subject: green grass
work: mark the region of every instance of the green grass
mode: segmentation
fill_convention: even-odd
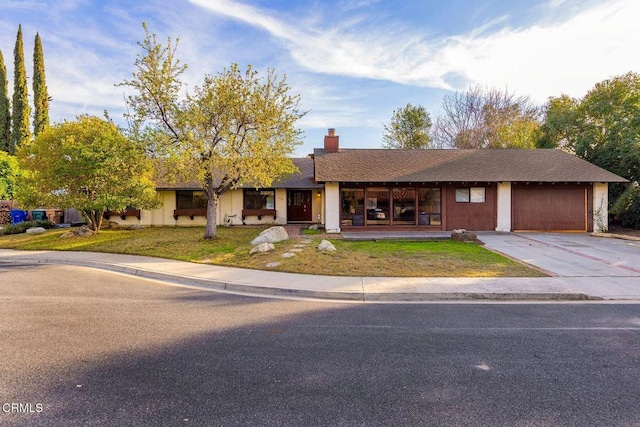
[[[257,228],[228,227],[218,227],[218,239],[204,240],[202,227],[155,227],[141,230],[104,230],[95,236],[63,238],[59,237],[69,230],[51,230],[39,235],[20,234],[0,237],[0,248],[27,250],[73,250],[142,255],[196,262],[255,269],[266,269],[266,263],[279,262],[280,266],[270,269],[276,271],[315,274],[351,276],[446,277],[526,277],[545,276],[541,272],[492,252],[476,244],[452,241],[348,241],[337,238],[331,240],[337,248],[337,252],[320,252],[315,249],[321,238],[311,235],[278,243],[274,252],[249,256],[250,242],[261,230]],[[291,258],[283,258],[282,254],[291,250],[297,255]],[[311,243],[298,247],[303,240],[311,240]]]

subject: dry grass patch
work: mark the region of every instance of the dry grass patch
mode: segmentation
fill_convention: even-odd
[[[267,270],[266,263],[279,262],[279,266],[269,269],[275,271],[314,274],[348,276],[448,277],[528,277],[545,276],[541,272],[487,250],[475,244],[451,241],[348,241],[340,239],[331,239],[338,252],[320,252],[315,249],[321,239],[313,235],[274,244],[277,251],[249,256],[250,242],[264,228],[218,227],[218,238],[214,240],[203,240],[203,227],[153,227],[142,230],[105,230],[94,236],[61,239],[60,235],[67,230],[52,230],[39,235],[28,235],[24,234],[0,237],[0,248],[31,250],[64,250],[89,251],[141,255],[228,266]],[[283,254],[300,248],[292,258],[283,258]],[[299,247],[295,247],[306,241],[311,242]]]
[[[265,268],[266,264],[276,262],[281,264],[271,269],[275,271],[344,276],[433,277],[537,277],[545,275],[539,271],[490,251],[476,244],[451,241],[358,241],[332,240],[337,252],[322,252],[315,250],[320,239],[311,239],[312,243],[308,244],[292,258],[282,258],[283,254],[292,250],[301,240],[288,241],[276,244],[276,252],[254,255],[242,254],[225,258],[212,256],[205,261],[216,264],[239,266],[247,268]]]

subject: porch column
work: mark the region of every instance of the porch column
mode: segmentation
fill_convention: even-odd
[[[496,231],[505,232],[510,232],[512,228],[511,225],[511,182],[499,182],[497,186],[497,224]]]
[[[325,210],[325,228],[328,233],[340,233],[340,196],[339,183],[335,182],[325,182],[325,196],[324,200],[325,204],[324,208]]]
[[[275,190],[275,195],[276,199],[275,203],[276,211],[276,218],[275,223],[278,224],[283,225],[287,224],[288,219],[287,214],[287,189],[282,189],[280,188]]]
[[[608,231],[608,183],[594,183],[593,188],[593,232],[604,232]]]

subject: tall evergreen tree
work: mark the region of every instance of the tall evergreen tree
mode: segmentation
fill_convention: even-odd
[[[2,52],[0,50],[0,151],[8,152],[11,144],[11,131],[10,108],[10,104],[8,94],[8,81],[5,63]]]
[[[38,32],[35,37],[33,60],[34,67],[33,72],[34,115],[34,122],[33,126],[34,132],[35,137],[49,125],[48,104],[49,101],[45,77],[44,57],[41,40]]]
[[[27,76],[25,66],[23,41],[21,25],[19,25],[14,52],[14,88],[12,108],[12,128],[11,143],[8,151],[13,154],[17,146],[19,146],[24,142],[28,142],[31,136],[29,126],[30,108],[28,98]]]

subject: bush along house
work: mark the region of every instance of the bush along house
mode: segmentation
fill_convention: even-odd
[[[320,223],[330,232],[382,229],[434,231],[444,231],[462,228],[473,231],[600,231],[607,228],[608,183],[626,183],[625,179],[559,149],[479,149],[471,150],[435,149],[413,150],[373,149],[342,149],[334,129],[329,129],[322,149],[316,149],[310,158],[293,159],[300,172],[275,183],[271,188],[241,188],[225,194],[219,202],[218,224],[255,224]],[[144,225],[204,225],[206,203],[200,189],[193,185],[159,185],[157,189],[164,206],[154,211],[111,214],[111,220],[122,223],[138,223]]]

